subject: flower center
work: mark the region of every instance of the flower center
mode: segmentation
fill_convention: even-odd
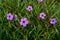
[[[54,22],[54,21],[55,20],[51,21]]]
[[[10,15],[9,18],[11,17]]]
[[[44,16],[43,14],[42,16]]]
[[[30,10],[32,9],[30,8],[29,8]]]
[[[25,23],[25,21],[22,22]]]

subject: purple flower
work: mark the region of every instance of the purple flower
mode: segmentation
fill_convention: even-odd
[[[32,9],[33,11],[32,6],[28,6],[27,9],[28,11],[32,11]]]
[[[28,22],[27,18],[22,18],[20,22],[20,25],[25,26],[23,27],[27,26]]]
[[[44,19],[46,15],[43,11],[42,13],[40,13],[39,17],[42,19]]]
[[[57,22],[56,18],[52,18],[51,20],[50,18],[50,24],[55,24]]]
[[[17,21],[15,20],[17,20],[17,15],[14,15],[13,20]]]
[[[9,20],[13,20],[13,15],[10,13],[7,14],[7,19]]]
[[[44,0],[37,0],[38,2],[42,2]]]

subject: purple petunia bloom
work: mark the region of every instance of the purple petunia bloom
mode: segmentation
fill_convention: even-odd
[[[9,20],[13,20],[13,15],[10,13],[7,14],[7,19]]]
[[[57,22],[56,18],[52,18],[51,20],[50,18],[50,24],[55,24]]]
[[[44,0],[37,0],[38,2],[42,2]]]
[[[40,13],[39,17],[42,19],[44,19],[46,15],[43,11],[42,13]]]
[[[28,6],[27,9],[28,11],[32,11],[32,9],[33,11],[32,6]]]
[[[22,18],[20,22],[20,25],[25,26],[23,27],[27,26],[28,22],[27,18]]]
[[[17,20],[17,15],[14,15],[13,20],[17,21],[15,20]]]

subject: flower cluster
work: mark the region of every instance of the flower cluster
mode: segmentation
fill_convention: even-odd
[[[12,13],[8,13],[7,16],[7,20],[17,20],[17,15],[13,15]]]
[[[42,13],[40,13],[39,17],[42,19],[44,19],[46,15],[43,11]]]
[[[22,18],[20,22],[21,25],[25,27],[28,23],[28,22],[27,18]]]
[[[13,15],[10,13],[7,14],[7,19],[10,20],[14,19],[13,18]]]
[[[50,18],[50,24],[56,24],[57,20],[56,18],[52,18],[51,20]]]
[[[33,11],[32,6],[28,6],[26,9],[29,11],[32,11],[32,9]]]
[[[38,2],[42,2],[44,0],[37,0]]]
[[[17,15],[13,15],[12,13],[8,13],[7,16],[7,20],[17,20]],[[28,19],[26,18],[21,18],[20,22],[20,26],[21,24],[22,26],[26,27],[28,23]],[[39,19],[40,17],[43,21],[45,19],[46,15],[44,12],[42,12],[39,14]],[[56,18],[51,18],[50,20],[50,24],[56,24],[57,21]],[[26,9],[28,12],[29,10],[29,12],[33,10],[32,6],[29,5]],[[38,2],[42,2],[44,0],[37,0]]]

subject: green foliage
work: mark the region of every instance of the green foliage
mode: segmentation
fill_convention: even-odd
[[[59,3],[54,1],[55,0],[44,0],[43,2],[39,3],[38,4],[37,0],[0,0],[0,40],[53,40],[54,39],[55,40],[59,38],[57,37],[59,36],[56,36],[56,39],[55,38],[55,34],[56,34],[59,35],[58,34],[60,31],[60,7]],[[6,19],[6,15],[10,12],[13,14],[15,14],[19,17],[18,18],[16,21],[11,20],[13,21],[9,21]],[[19,22],[22,17],[27,17],[29,21],[29,23],[26,27],[22,27],[19,23]],[[55,17],[57,18],[57,23],[55,25],[51,25],[49,22],[49,19]],[[45,12],[47,15],[47,17],[43,20],[42,21],[39,17],[39,13],[41,12]],[[29,12],[26,10],[27,6],[29,6],[29,5],[33,6],[33,11]]]

